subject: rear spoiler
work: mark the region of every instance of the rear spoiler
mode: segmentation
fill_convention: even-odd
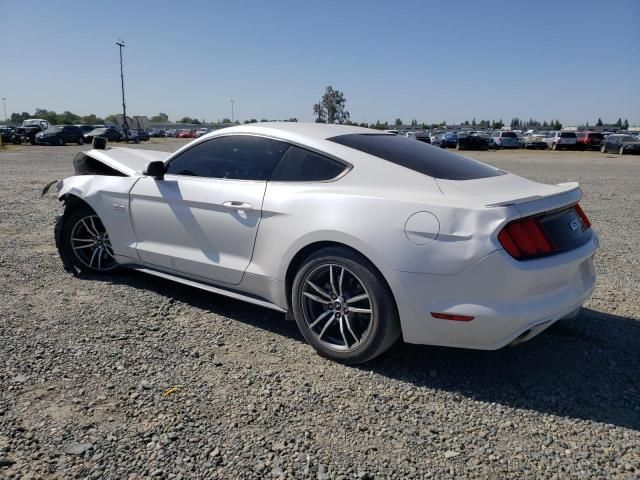
[[[581,199],[582,193],[578,182],[566,182],[557,184],[558,190],[552,194],[542,195],[536,195],[514,199],[502,202],[485,205],[485,206],[490,208],[497,207],[502,207],[514,205],[520,205],[538,200],[553,198],[560,195],[573,194],[577,195],[577,200]]]

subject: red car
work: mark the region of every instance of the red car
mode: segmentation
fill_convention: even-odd
[[[602,133],[584,131],[580,132],[576,132],[576,148],[580,150],[591,149],[595,150],[599,150],[603,141],[604,137]]]
[[[179,130],[176,136],[178,138],[195,138],[196,130],[194,129],[182,129],[180,130]]]

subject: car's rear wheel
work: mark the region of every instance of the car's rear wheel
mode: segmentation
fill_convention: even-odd
[[[96,213],[88,205],[84,204],[70,210],[65,214],[64,223],[62,230],[61,245],[64,254],[70,262],[82,272],[94,274],[112,273],[118,269],[118,265],[115,259],[113,249],[106,228]]]
[[[65,144],[65,142],[63,138],[59,138],[57,142],[58,145],[60,146],[64,146]]]
[[[366,258],[348,249],[340,247],[330,247],[314,253],[305,261],[295,276],[292,291],[292,304],[296,321],[305,339],[323,356],[345,364],[361,364],[385,352],[400,336],[399,318],[391,292],[378,271]]]

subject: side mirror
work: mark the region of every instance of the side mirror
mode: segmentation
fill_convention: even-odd
[[[162,180],[164,178],[165,168],[164,162],[160,161],[152,161],[147,164],[143,174],[154,178],[158,180]]]

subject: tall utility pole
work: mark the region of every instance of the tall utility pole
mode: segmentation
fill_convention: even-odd
[[[4,112],[5,124],[9,123],[8,122],[8,119],[6,109],[6,101],[7,97],[2,97],[4,108]]]
[[[123,63],[122,50],[125,46],[124,40],[119,39],[116,45],[119,46],[120,62],[121,79],[122,99],[123,114],[124,118],[123,118],[125,138],[129,138],[129,128],[127,120],[126,110],[125,95],[124,82],[123,67]]]
[[[230,100],[231,104],[231,122],[234,123],[234,106],[235,100],[233,99]]]

